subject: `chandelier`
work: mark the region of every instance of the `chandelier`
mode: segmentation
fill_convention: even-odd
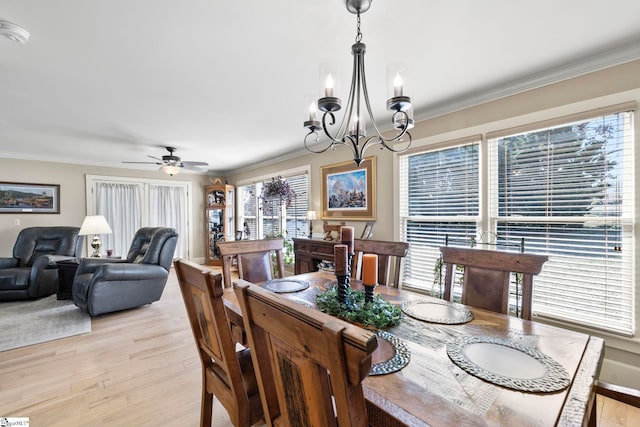
[[[348,146],[353,152],[355,164],[359,166],[363,161],[364,152],[371,146],[376,145],[394,152],[404,152],[410,147],[412,139],[408,130],[413,127],[413,111],[410,97],[404,94],[407,76],[406,67],[396,64],[388,69],[389,98],[386,104],[388,110],[393,112],[391,122],[397,134],[388,138],[383,137],[374,120],[370,104],[365,76],[364,59],[366,45],[362,43],[361,22],[360,15],[368,10],[373,0],[345,0],[347,11],[357,15],[357,31],[355,42],[352,46],[353,64],[352,78],[344,115],[340,124],[336,130],[330,129],[336,124],[335,113],[342,108],[340,97],[334,96],[337,72],[329,68],[321,71],[321,80],[324,85],[324,97],[306,104],[309,108],[309,116],[303,126],[310,130],[304,139],[305,148],[314,153],[321,153],[340,145]],[[366,132],[367,121],[362,109],[366,110],[369,122],[375,131],[375,135],[367,137]],[[318,131],[322,131],[328,140],[321,139]],[[322,113],[321,122],[317,119],[319,109]]]

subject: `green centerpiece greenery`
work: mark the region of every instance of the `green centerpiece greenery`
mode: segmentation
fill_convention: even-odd
[[[377,293],[372,302],[365,302],[365,295],[364,291],[347,288],[346,302],[342,304],[338,301],[337,286],[333,286],[316,297],[316,303],[319,309],[324,312],[350,322],[372,327],[379,328],[390,327],[398,324],[402,316],[401,307],[390,303],[386,301]]]

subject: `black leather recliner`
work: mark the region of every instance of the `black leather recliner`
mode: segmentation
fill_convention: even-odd
[[[151,227],[138,229],[135,235],[126,260],[120,260],[97,258],[88,258],[82,259],[75,276],[72,293],[73,301],[75,305],[92,316],[138,307],[159,300],[164,289],[173,259],[178,235],[173,228]]]
[[[59,280],[56,262],[60,260],[75,258],[81,251],[83,239],[79,235],[80,227],[60,226],[52,226],[48,227],[31,227],[21,230],[17,237],[13,250],[13,257],[0,257],[0,301],[22,300],[43,297],[57,292]]]

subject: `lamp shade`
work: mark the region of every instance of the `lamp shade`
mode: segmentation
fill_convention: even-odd
[[[306,219],[311,220],[315,220],[316,218],[316,211],[307,211]]]
[[[100,215],[95,215],[93,216],[86,216],[82,224],[79,234],[82,235],[110,234],[113,232],[106,220],[104,216]]]

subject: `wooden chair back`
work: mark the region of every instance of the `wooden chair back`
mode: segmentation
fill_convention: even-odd
[[[544,263],[548,260],[546,256],[469,248],[447,247],[441,247],[442,260],[446,268],[444,299],[450,301],[454,282],[454,272],[457,266],[464,266],[462,289],[462,303],[471,306],[509,315],[509,298],[510,276],[512,272],[522,274],[522,288],[521,307],[517,307],[517,313],[522,319],[531,320],[533,276],[539,274]]]
[[[202,366],[201,426],[211,426],[214,395],[227,411],[232,422],[236,427],[253,425],[262,418],[262,407],[249,349],[243,349],[237,352],[232,337],[222,298],[222,276],[206,270],[194,263],[176,258],[174,265],[183,298]]]
[[[352,273],[351,277],[358,280],[362,278],[362,255],[366,253],[378,254],[378,284],[383,285],[401,288],[401,284],[400,280],[402,268],[402,263],[408,252],[409,244],[405,242],[386,241],[365,239],[354,239],[354,251],[355,253],[352,266]]]
[[[240,279],[234,286],[241,309],[250,347],[253,349],[255,370],[262,398],[267,426],[368,426],[367,406],[361,383],[368,375],[371,368],[372,354],[377,346],[377,338],[373,333],[316,310],[301,305]]]
[[[261,283],[270,280],[274,278],[274,267],[272,259],[272,253],[275,253],[275,265],[277,269],[276,277],[281,278],[284,276],[284,261],[283,256],[284,238],[277,238],[275,239],[251,240],[243,240],[223,242],[218,242],[217,245],[223,261],[223,275],[225,287],[231,287],[232,283],[231,277],[232,265],[235,258],[237,261],[238,277],[253,283]]]

